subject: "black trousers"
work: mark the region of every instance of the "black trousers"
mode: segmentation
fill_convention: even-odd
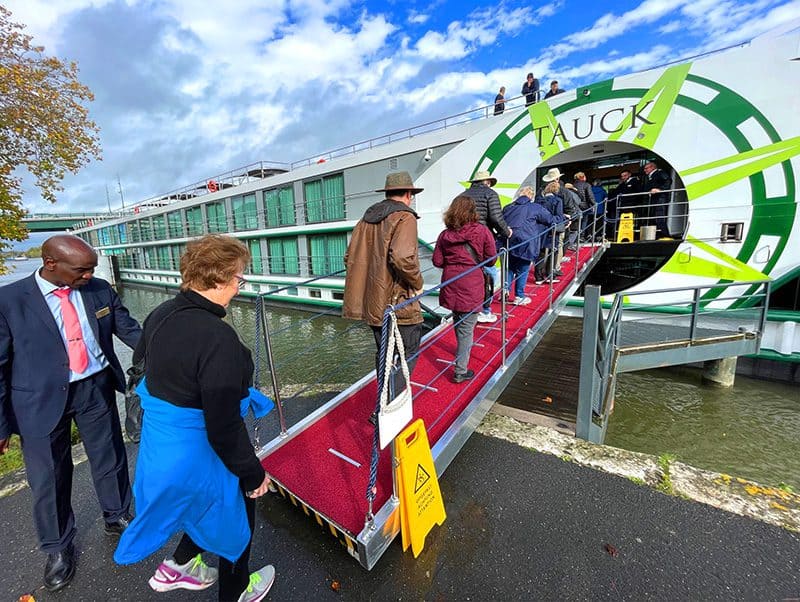
[[[42,550],[49,553],[60,552],[72,542],[76,531],[71,501],[73,470],[70,435],[71,421],[75,420],[89,460],[93,482],[104,518],[108,522],[114,522],[130,510],[131,492],[126,452],[118,412],[111,368],[106,369],[85,379],[70,384],[64,414],[52,433],[43,437],[22,436],[22,449],[28,481],[32,492],[34,520]]]
[[[252,540],[255,524],[255,500],[249,497],[242,491],[251,534],[251,538],[241,556],[234,564],[225,558],[219,557],[219,590],[218,599],[222,602],[236,601],[248,585],[250,572],[249,567],[249,560]],[[182,565],[204,551],[188,536],[185,532],[172,557],[176,563]]]
[[[417,360],[416,354],[419,348],[421,337],[422,323],[413,325],[397,325],[403,342],[410,377],[412,373]],[[389,400],[393,399],[396,395],[404,389],[406,385],[403,377],[402,372],[399,368],[399,359],[396,353],[393,362],[397,367],[390,382]],[[381,327],[375,326],[371,326],[376,344],[376,373],[380,374],[379,364],[380,360]]]

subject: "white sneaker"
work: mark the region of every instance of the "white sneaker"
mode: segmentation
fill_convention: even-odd
[[[177,565],[173,559],[167,559],[162,562],[149,582],[150,587],[157,592],[165,592],[177,589],[184,589],[196,591],[208,588],[217,581],[218,573],[217,569],[208,566],[204,563],[200,554],[183,565]]]
[[[482,323],[492,323],[496,322],[498,318],[495,314],[491,313],[484,313],[479,313],[477,318],[477,322]]]
[[[275,568],[271,565],[266,565],[265,567],[251,574],[248,586],[240,596],[237,602],[258,602],[264,599],[274,582],[275,576]]]
[[[527,305],[531,303],[531,298],[527,297],[516,297],[512,303],[515,305]]]

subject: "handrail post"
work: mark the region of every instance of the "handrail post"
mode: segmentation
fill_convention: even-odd
[[[547,275],[547,281],[549,285],[549,304],[548,309],[552,311],[553,303],[553,282],[555,269],[556,253],[556,242],[559,236],[559,234],[553,226],[552,233],[552,239],[549,257],[546,259],[544,268]]]
[[[594,396],[603,388],[597,385],[598,378],[597,369],[597,350],[599,334],[599,323],[602,318],[600,307],[600,288],[592,285],[586,285],[584,293],[583,326],[582,332],[581,355],[578,402],[578,407],[576,417],[576,437],[597,443],[601,443],[603,429],[598,430],[593,424]]]
[[[278,411],[280,427],[280,433],[281,437],[287,437],[287,432],[286,424],[277,376],[274,366],[274,362],[268,323],[266,316],[266,311],[262,303],[261,318],[265,345],[272,383],[275,404]]]
[[[690,327],[689,338],[690,342],[694,342],[696,332],[700,295],[700,288],[695,288],[693,295],[692,308],[692,312],[690,322]]]
[[[507,353],[506,344],[507,346],[506,335],[506,299],[505,290],[508,260],[508,239],[506,239],[506,244],[505,248],[501,249],[500,256],[500,268],[501,272],[500,276],[501,292],[501,314],[500,318],[501,324],[501,349],[502,367],[506,368]]]
[[[578,228],[577,232],[578,236],[575,242],[575,246],[574,269],[575,277],[577,280],[578,270],[578,260],[580,247],[580,243],[582,231],[582,222],[583,212],[579,210],[578,221]]]

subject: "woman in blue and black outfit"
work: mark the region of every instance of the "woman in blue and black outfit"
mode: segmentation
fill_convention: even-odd
[[[148,584],[159,593],[176,589],[203,590],[219,580],[219,600],[246,602],[257,602],[265,597],[274,579],[274,568],[268,565],[250,575],[248,564],[255,516],[254,499],[267,492],[270,481],[252,447],[241,413],[249,403],[254,365],[249,350],[241,343],[235,331],[223,319],[227,307],[244,282],[243,272],[251,257],[245,244],[229,236],[209,235],[189,243],[180,263],[182,286],[177,296],[156,308],[146,319],[141,340],[134,354],[134,363],[145,358],[145,377],[138,387],[144,413],[141,443],[134,483],[137,515],[123,535],[113,558],[122,565],[136,562],[159,550],[175,532],[185,533],[172,556],[161,563]],[[206,566],[201,555],[205,550],[220,555],[219,570]]]

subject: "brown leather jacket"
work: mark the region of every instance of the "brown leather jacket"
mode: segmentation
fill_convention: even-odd
[[[397,305],[416,294],[423,286],[418,254],[417,223],[418,215],[402,202],[386,199],[368,208],[354,229],[345,257],[346,276],[342,316],[346,318],[363,320],[371,326],[382,326],[385,308],[389,305]],[[397,324],[406,325],[417,324],[423,321],[419,302],[415,301],[397,311]]]

